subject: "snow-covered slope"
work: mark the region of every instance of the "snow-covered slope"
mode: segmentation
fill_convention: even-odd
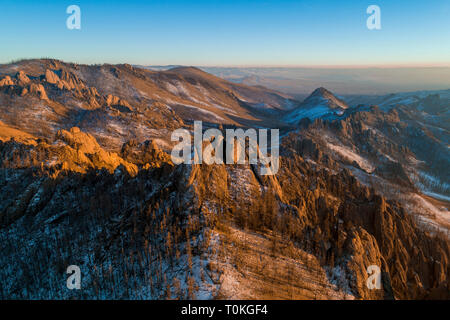
[[[285,121],[289,123],[295,123],[304,118],[308,118],[312,120],[326,115],[332,114],[341,115],[348,107],[345,102],[335,96],[329,91],[322,87],[317,89],[296,108],[290,112],[285,116]]]

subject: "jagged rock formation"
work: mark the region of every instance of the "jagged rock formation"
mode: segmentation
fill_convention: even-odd
[[[39,167],[43,170],[51,172],[52,176],[56,176],[62,171],[70,171],[74,172],[85,173],[90,169],[105,169],[112,173],[117,167],[122,166],[131,176],[137,173],[137,166],[124,160],[115,153],[103,150],[92,136],[83,132],[78,128],[74,126],[70,131],[60,130],[52,143],[42,139],[32,139],[28,137],[27,144],[18,143],[14,139],[1,144],[3,166],[11,168],[16,168]]]
[[[145,169],[156,167],[160,167],[164,164],[173,164],[170,156],[160,149],[155,141],[146,141],[142,143],[138,143],[136,140],[131,140],[123,145],[122,149],[120,154],[122,158],[143,167]]]
[[[7,76],[1,80],[0,81],[0,86],[10,86],[14,85],[14,83],[11,78],[10,76]]]
[[[22,86],[27,85],[30,81],[29,77],[23,71],[19,71],[16,75],[15,77],[17,81],[18,85]]]

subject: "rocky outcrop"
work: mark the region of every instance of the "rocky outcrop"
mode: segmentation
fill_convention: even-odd
[[[31,83],[28,88],[28,91],[29,93],[34,94],[35,94],[42,100],[49,100],[47,95],[45,89],[42,84],[39,84]],[[27,92],[27,91],[23,91],[21,95],[25,95]]]
[[[74,127],[69,130],[71,131],[59,130],[56,136],[56,141],[60,140],[66,144],[70,148],[62,148],[62,152],[59,156],[58,162],[62,162],[62,169],[85,172],[86,168],[105,168],[111,172],[121,165],[127,170],[129,174],[135,175],[137,172],[137,167],[133,164],[126,161],[121,158],[115,153],[103,150],[92,135],[82,132],[78,127]]]
[[[57,86],[61,90],[74,90],[80,94],[82,90],[86,88],[85,84],[75,75],[63,69],[58,71],[52,70],[47,69],[45,73],[44,78],[46,82]],[[59,73],[60,77],[56,74]]]
[[[145,169],[164,166],[162,165],[166,164],[173,165],[171,159],[170,155],[161,150],[155,141],[150,141],[148,140],[142,143],[139,143],[135,140],[130,140],[122,146],[120,156],[124,159],[140,166]]]
[[[52,71],[48,69],[47,69],[45,73],[45,79],[48,83],[55,84],[59,83],[60,81],[59,77]]]
[[[129,174],[133,176],[137,174],[138,169],[136,165],[125,160],[115,153],[106,151],[100,146],[92,135],[82,132],[78,127],[74,127],[69,130],[59,130],[53,143],[23,134],[26,144],[19,140],[12,140],[6,141],[3,145],[3,165],[12,168],[22,168],[31,167],[40,168],[54,177],[58,176],[62,172],[74,172],[85,173],[89,170],[94,169],[105,169],[112,173],[120,166]]]
[[[19,94],[20,96],[24,96],[30,94],[37,96],[42,100],[49,100],[46,91],[44,87],[40,82],[35,80],[31,80],[24,71],[19,71],[13,79],[9,76],[5,76],[0,82],[0,88],[7,87],[7,92],[14,94]]]
[[[10,86],[14,85],[14,83],[11,78],[10,76],[5,76],[5,78],[1,79],[0,82],[0,87],[5,86]]]
[[[125,100],[113,95],[110,94],[106,96],[106,102],[107,106],[115,107],[119,109],[119,111],[126,112],[130,112],[133,110],[130,104]]]
[[[30,81],[29,77],[22,71],[20,71],[16,74],[16,78],[19,86],[24,86],[31,82]]]

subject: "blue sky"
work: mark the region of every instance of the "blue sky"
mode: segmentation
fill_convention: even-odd
[[[81,63],[125,63],[155,65],[180,64],[186,65],[251,66],[268,66],[389,65],[450,65],[450,1],[444,0],[333,1],[314,0],[302,1],[236,1],[232,0],[166,1],[155,0],[145,1],[41,1],[1,0],[0,8],[0,63],[20,58],[50,57]],[[73,3],[81,8],[81,30],[70,30],[66,28],[66,8]],[[374,3],[381,8],[381,30],[368,30],[366,26],[367,15],[366,8]]]

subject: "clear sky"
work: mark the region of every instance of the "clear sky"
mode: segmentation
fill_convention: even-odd
[[[316,66],[335,65],[450,65],[450,0],[444,0],[376,0],[368,1],[358,0],[258,1],[210,0],[185,1],[179,0],[165,1],[155,0],[139,1],[135,0],[83,1],[48,1],[0,0],[0,64],[21,58],[49,57],[80,63],[119,63],[124,62],[147,65],[165,65],[169,64],[235,66],[240,65],[255,66],[278,65]],[[66,28],[66,8],[73,3],[81,8],[81,30],[70,30]],[[366,26],[367,15],[366,10],[371,3],[381,7],[381,30],[368,30]]]

